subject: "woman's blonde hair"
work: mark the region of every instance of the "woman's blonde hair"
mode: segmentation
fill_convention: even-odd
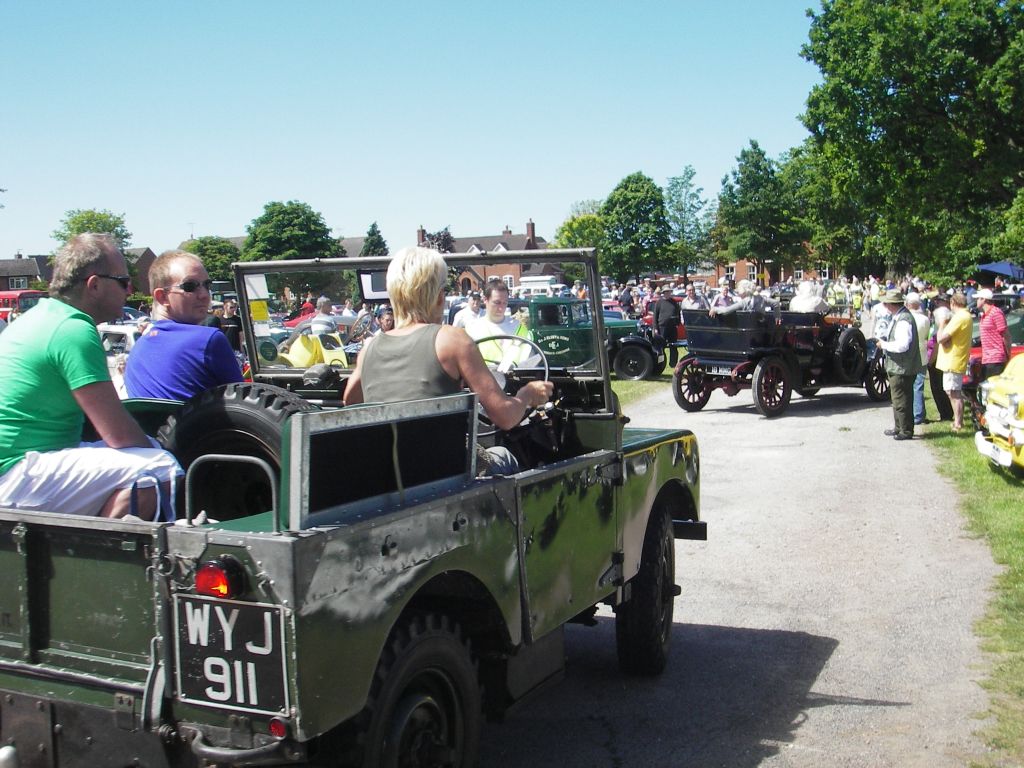
[[[421,247],[407,247],[398,251],[391,260],[386,274],[386,285],[395,316],[396,328],[416,322],[429,323],[437,322],[436,307],[447,277],[447,266],[439,251]]]

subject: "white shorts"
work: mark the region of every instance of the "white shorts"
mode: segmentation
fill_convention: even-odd
[[[963,390],[963,372],[943,372],[942,385],[945,392],[958,392]]]
[[[182,475],[183,471],[173,455],[159,448],[109,448],[102,440],[63,450],[43,452],[29,451],[21,461],[0,477],[0,507],[32,511],[57,512],[82,515],[97,515],[114,491],[131,487],[144,488],[167,482]],[[173,502],[160,505],[165,512],[164,519],[173,519]],[[173,494],[174,483],[169,483]]]

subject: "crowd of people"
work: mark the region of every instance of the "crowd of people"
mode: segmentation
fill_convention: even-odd
[[[752,280],[739,280],[734,290],[729,280],[722,277],[716,290],[705,292],[707,285],[688,282],[683,285],[670,282],[657,291],[649,280],[612,287],[612,294],[629,315],[652,311],[659,336],[670,341],[675,339],[674,323],[679,309],[704,310],[714,317],[739,311],[772,312],[778,322],[784,296],[789,295],[786,310],[797,312],[829,313],[859,323],[866,337],[875,340],[886,353],[886,367],[892,395],[894,426],[885,433],[897,440],[913,439],[914,426],[929,422],[925,407],[925,385],[929,385],[938,421],[951,421],[953,432],[964,429],[963,383],[970,360],[974,311],[979,319],[981,342],[981,381],[1001,372],[1009,360],[1011,346],[1007,322],[1000,301],[1024,298],[1024,290],[996,278],[990,288],[971,282],[944,289],[907,274],[901,280],[887,281],[871,276],[863,280],[856,277],[825,281],[808,279],[759,288]]]
[[[6,362],[0,370],[0,506],[116,517],[132,513],[143,519],[173,519],[175,488],[183,472],[175,459],[144,433],[123,406],[113,386],[96,325],[119,317],[132,285],[123,254],[108,235],[86,234],[71,238],[55,255],[50,301],[41,301],[0,333],[0,354]],[[402,400],[455,392],[465,385],[478,394],[482,406],[498,428],[509,428],[553,395],[550,382],[528,382],[513,397],[504,393],[486,366],[505,363],[516,337],[528,337],[527,325],[508,313],[509,287],[501,280],[489,280],[448,325],[443,322],[447,265],[437,252],[418,247],[399,250],[386,272],[390,304],[356,311],[349,300],[336,315],[329,297],[304,302],[310,333],[331,334],[371,313],[370,330],[344,393],[345,403]],[[1003,371],[1011,353],[1006,319],[994,296],[1004,285],[943,291],[907,276],[899,285],[855,278],[821,286],[807,280],[794,287],[789,310],[822,311],[845,306],[885,351],[895,425],[885,433],[897,440],[911,440],[915,425],[926,422],[924,387],[928,380],[939,420],[951,420],[954,432],[964,428],[963,378],[969,359],[973,320],[967,306],[974,304],[980,317],[982,380]],[[210,311],[212,282],[200,258],[177,249],[160,255],[151,265],[152,313],[127,361],[124,378],[128,396],[186,400],[214,386],[242,381],[236,352],[240,349],[241,326],[236,299],[229,298],[215,317]],[[733,290],[725,279],[710,302],[694,284],[653,286],[648,283],[609,287],[627,314],[651,309],[658,334],[673,342],[682,309],[706,310],[711,316],[749,310],[780,315],[781,301],[744,279]],[[492,472],[515,471],[515,459],[505,450],[482,451],[482,462]],[[82,441],[84,419],[88,418],[99,440]],[[585,298],[586,288],[578,281],[573,290]]]
[[[174,520],[176,493],[183,471],[176,459],[144,432],[122,403],[112,382],[96,325],[119,318],[132,287],[125,258],[110,235],[84,234],[72,238],[55,254],[50,300],[39,302],[0,335],[0,448],[0,507],[96,516]],[[552,384],[541,381],[528,382],[513,397],[505,394],[487,368],[488,338],[498,335],[524,336],[524,326],[505,314],[509,288],[500,281],[488,282],[478,305],[465,316],[465,329],[442,325],[447,268],[440,254],[424,248],[410,248],[396,253],[386,276],[392,304],[377,308],[372,336],[366,341],[345,392],[345,402],[404,400],[459,391],[466,385],[479,396],[483,409],[498,428],[510,428],[552,396]],[[212,282],[200,258],[178,249],[161,254],[151,265],[152,313],[126,362],[124,381],[128,396],[186,400],[213,387],[243,380],[234,347],[240,330],[235,299],[225,302],[215,322],[210,311]],[[338,323],[328,298],[319,299],[309,315],[309,331],[314,334],[338,332]],[[515,456],[500,447],[481,451],[481,468],[490,473],[516,472]],[[82,439],[87,418],[99,440]],[[340,315],[357,315],[349,302]],[[495,341],[498,358],[504,351]]]

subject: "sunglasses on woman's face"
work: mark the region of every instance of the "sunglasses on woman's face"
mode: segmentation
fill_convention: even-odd
[[[170,286],[170,288],[177,288],[186,293],[194,293],[201,285],[208,293],[212,288],[213,281],[209,279],[203,281],[191,280],[187,280],[175,286]]]

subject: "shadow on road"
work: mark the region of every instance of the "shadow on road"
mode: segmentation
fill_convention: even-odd
[[[613,619],[602,618],[597,628],[568,627],[566,647],[568,660],[566,680],[536,699],[511,712],[505,723],[484,727],[480,765],[486,768],[521,766],[676,766],[756,766],[794,736],[810,709],[834,704],[880,706],[899,704],[815,695],[810,689],[838,644],[834,639],[800,632],[676,624],[669,665],[663,676],[651,679],[626,677],[617,671]]]
[[[881,408],[891,409],[890,402],[874,402],[867,397],[863,390],[851,389],[827,389],[813,397],[806,398],[794,393],[787,408],[779,418],[804,417],[815,417],[832,414],[850,413]],[[742,412],[747,411],[754,417],[759,417],[754,405],[751,393],[747,391],[742,391],[725,401],[724,408],[719,399],[719,405],[705,407],[704,412]]]

